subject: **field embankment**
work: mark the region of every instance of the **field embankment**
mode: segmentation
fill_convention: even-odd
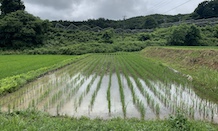
[[[0,67],[0,95],[1,95],[7,92],[12,92],[16,90],[20,87],[33,80],[53,70],[55,70],[71,63],[82,57],[86,57],[85,56],[62,56],[58,55],[54,56],[50,55],[1,55],[0,58],[1,62]]]
[[[193,79],[192,82],[196,91],[200,95],[203,97],[209,97],[211,100],[218,101],[218,95],[217,97],[218,91],[218,48],[216,47],[150,47],[143,50],[142,53],[145,57],[152,59],[156,61],[159,61],[165,64],[170,67],[175,69],[184,74],[192,76]]]

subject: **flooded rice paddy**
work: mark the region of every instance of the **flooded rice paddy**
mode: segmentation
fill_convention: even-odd
[[[52,115],[65,115],[75,117],[80,117],[85,116],[91,118],[97,118],[108,119],[116,117],[127,118],[152,119],[164,119],[175,113],[178,109],[184,111],[189,118],[209,121],[218,122],[218,105],[205,99],[201,99],[192,89],[191,83],[184,77],[174,73],[173,71],[164,66],[159,63],[152,62],[143,58],[136,54],[122,53],[114,54],[92,55],[64,68],[40,78],[28,84],[16,92],[7,95],[0,98],[0,111],[9,112],[19,110],[25,110],[29,108],[47,112]]]

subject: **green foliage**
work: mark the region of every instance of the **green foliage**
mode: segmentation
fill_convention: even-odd
[[[171,128],[177,131],[189,131],[190,129],[190,124],[188,120],[181,111],[177,111],[175,116],[171,116],[169,119],[169,122],[171,126]]]
[[[140,34],[138,38],[139,41],[145,41],[150,39],[150,35],[148,34]]]
[[[114,35],[114,31],[110,29],[111,30],[107,30],[103,33],[102,38],[103,42],[107,43],[111,43],[109,44],[113,43],[113,40],[112,39]]]
[[[216,0],[213,0],[209,1],[204,1],[198,5],[198,6],[195,10],[192,17],[195,18],[206,18],[217,17],[218,15],[218,1]]]
[[[185,39],[185,37],[187,33],[187,29],[188,29],[187,25],[180,25],[182,26],[174,27],[174,28],[172,33],[168,40],[168,44],[171,45],[175,45],[179,46],[184,45]]]
[[[145,29],[149,29],[156,28],[158,25],[157,21],[151,16],[149,17],[147,17],[145,21],[143,26]]]
[[[188,31],[185,37],[185,42],[187,46],[196,46],[200,45],[199,42],[199,41],[201,38],[200,31],[196,26],[192,25]]]
[[[12,13],[5,15],[4,18],[0,19],[0,39],[1,39],[0,43],[0,47],[2,47],[14,49],[20,49],[22,48],[35,46],[43,43],[44,35],[48,29],[49,25],[48,21],[43,21],[38,18],[34,17],[34,16],[23,11],[17,11]]]
[[[213,36],[212,37],[218,38],[218,25],[214,26],[213,28],[209,28],[212,30],[209,30],[213,32]]]
[[[199,42],[201,38],[200,31],[197,26],[191,25],[192,26],[184,25],[179,25],[181,26],[174,27],[173,31],[169,38],[168,39],[168,45],[181,46],[196,46],[201,45],[200,42]]]
[[[22,1],[20,0],[1,0],[0,3],[1,1],[1,6],[0,7],[2,16],[3,15],[5,15],[10,13],[15,12],[19,10],[24,10],[25,8],[25,7]]]

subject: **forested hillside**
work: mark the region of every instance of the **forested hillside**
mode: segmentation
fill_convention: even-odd
[[[75,54],[96,53],[124,51],[137,51],[141,50],[147,46],[154,45],[166,45],[189,46],[199,46],[197,45],[206,46],[208,45],[216,47],[218,39],[218,29],[216,24],[218,21],[216,18],[217,14],[217,0],[201,2],[192,14],[180,14],[173,16],[169,15],[155,14],[147,16],[140,16],[126,19],[125,17],[121,20],[111,20],[104,18],[92,19],[85,21],[54,21],[42,20],[38,17],[32,15],[25,11],[25,5],[21,0],[10,2],[6,0],[1,0],[2,6],[1,4],[0,35],[0,52],[3,54],[19,53],[36,54]],[[212,19],[200,19],[203,18],[210,18],[215,17]],[[205,14],[212,14],[210,15],[203,15]]]

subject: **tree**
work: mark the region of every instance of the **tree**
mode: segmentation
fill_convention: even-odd
[[[150,16],[151,17],[147,17],[144,23],[144,26],[143,27],[147,29],[149,29],[156,28],[158,24],[157,23],[157,22],[154,18]]]
[[[0,20],[0,47],[10,48],[14,49],[18,49],[28,47],[35,46],[43,43],[44,35],[45,34],[49,27],[49,22],[47,21],[43,21],[36,17],[23,11],[17,11],[6,15],[1,19]]]
[[[199,41],[201,38],[200,31],[196,26],[192,25],[188,31],[185,37],[185,45],[190,46],[196,46],[200,45]]]
[[[113,40],[112,40],[114,33],[112,29],[108,29],[110,30],[107,30],[103,33],[102,38],[103,42],[107,43],[111,43],[109,44],[113,43]]]
[[[177,27],[174,27],[174,28],[171,35],[170,36],[168,40],[168,45],[172,45],[179,46],[185,45],[185,37],[187,33],[187,29],[188,29],[187,25],[181,25]]]
[[[1,0],[1,6],[0,7],[2,15],[5,15],[9,13],[14,12],[18,10],[25,10],[25,7],[22,1],[20,0]]]
[[[150,39],[150,35],[148,34],[140,34],[138,38],[139,41],[145,41]]]
[[[168,45],[181,46],[195,46],[200,45],[200,44],[199,40],[201,39],[200,30],[194,25],[189,26],[185,25],[180,25],[182,26],[174,27],[174,29],[168,40]]]
[[[205,1],[199,4],[197,8],[195,10],[192,16],[192,17],[196,19],[199,18],[206,18],[217,17],[218,15],[218,0],[212,0],[210,1]]]

